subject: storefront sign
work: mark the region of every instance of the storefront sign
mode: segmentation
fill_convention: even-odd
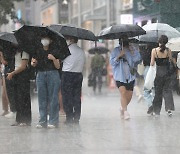
[[[122,10],[128,10],[133,8],[133,0],[122,0]]]

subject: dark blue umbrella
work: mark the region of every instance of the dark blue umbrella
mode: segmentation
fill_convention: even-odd
[[[129,37],[134,37],[140,35],[146,34],[146,31],[141,28],[140,26],[136,25],[124,24],[120,24],[122,25],[113,25],[104,29],[100,31],[99,35],[96,37],[99,39],[110,39],[110,40],[122,38],[125,34],[126,35]]]
[[[2,32],[0,34],[0,47],[1,45],[2,49],[6,49],[11,47],[14,46],[18,46],[18,43],[14,35],[14,33]]]
[[[66,57],[70,55],[70,52],[66,43],[66,42],[65,38],[61,34],[46,26],[31,26],[23,25],[19,30],[15,31],[15,33],[14,34],[20,47],[21,48],[28,53],[34,55],[37,49],[42,48],[41,39],[42,37],[47,36],[52,39],[51,47],[55,49],[59,50],[59,58],[62,60],[66,58]]]
[[[92,34],[94,33],[86,29],[80,28],[70,25],[57,24],[55,25],[50,25],[50,29],[51,28],[55,30],[65,36],[71,36],[75,37],[79,39],[85,40],[96,41],[96,38],[94,34]]]
[[[88,50],[89,54],[93,54],[97,53],[101,54],[105,54],[110,51],[108,50],[110,49],[108,49],[104,47],[95,47],[93,48],[92,48]]]

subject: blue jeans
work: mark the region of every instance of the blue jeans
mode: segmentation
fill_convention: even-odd
[[[153,98],[154,100],[154,89],[149,90],[145,88],[144,87],[143,94],[144,98],[148,106],[148,107],[152,106]],[[147,73],[149,69],[149,66],[145,66],[144,75],[143,73],[144,79],[145,80]]]
[[[49,124],[54,125],[58,125],[59,121],[59,103],[58,94],[60,87],[60,79],[59,74],[57,70],[50,70],[52,71],[48,71],[38,72],[36,80],[37,85],[38,95],[39,108],[40,118],[39,123],[42,125],[46,126],[47,124],[47,116],[49,112]]]

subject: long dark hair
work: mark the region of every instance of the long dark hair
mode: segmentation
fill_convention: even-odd
[[[160,49],[160,52],[164,53],[163,52],[165,51],[166,47],[167,46],[165,46],[168,41],[168,37],[165,35],[161,35],[161,36],[158,41],[159,44],[160,42],[160,47],[159,45]]]

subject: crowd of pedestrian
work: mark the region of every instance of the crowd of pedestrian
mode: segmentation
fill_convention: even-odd
[[[28,53],[19,49],[18,46],[13,46],[15,47],[8,49],[14,51],[4,52],[0,52],[1,59],[2,88],[3,87],[2,99],[3,111],[2,116],[9,118],[15,118],[15,123],[12,124],[12,126],[30,126],[32,121],[31,105],[30,88],[30,68],[32,67],[36,68],[37,73],[36,78],[37,91],[38,95],[39,113],[39,121],[36,127],[39,128],[54,128],[58,127],[59,123],[59,110],[66,115],[66,123],[79,123],[80,118],[81,114],[81,92],[83,77],[82,73],[85,61],[85,54],[83,50],[77,45],[78,38],[69,36],[66,36],[66,40],[69,50],[71,54],[62,61],[58,58],[58,49],[52,48],[51,43],[52,45],[53,41],[48,35],[44,35],[46,36],[41,36],[41,40],[42,48],[39,48],[36,52],[36,54],[31,57]],[[9,53],[15,53],[11,56],[9,56]],[[7,107],[10,106],[10,109]]]
[[[69,56],[62,60],[58,56],[59,52],[58,48],[52,47],[53,41],[48,35],[43,35],[41,38],[41,47],[36,50],[35,54],[31,55],[26,52],[21,50],[17,45],[14,45],[4,51],[6,49],[1,49],[0,55],[2,80],[2,101],[3,111],[2,116],[9,118],[13,117],[16,119],[12,126],[30,126],[32,121],[30,86],[30,69],[36,68],[36,83],[38,96],[39,112],[39,121],[36,127],[39,128],[56,128],[59,124],[59,111],[66,115],[66,124],[71,123],[79,123],[81,115],[81,94],[83,78],[83,74],[82,74],[85,62],[85,52],[77,45],[78,41],[78,37],[69,36],[65,36],[67,46],[70,52]],[[131,101],[133,95],[134,85],[138,86],[137,81],[138,72],[137,69],[139,64],[141,63],[145,66],[143,74],[144,80],[148,78],[147,72],[152,68],[150,67],[156,65],[155,79],[151,88],[143,87],[143,96],[148,105],[147,114],[159,116],[161,111],[163,97],[165,101],[165,109],[169,116],[173,116],[171,112],[175,110],[171,83],[171,78],[172,74],[175,74],[176,78],[180,76],[176,75],[178,71],[177,66],[179,67],[178,56],[172,56],[172,53],[170,49],[165,46],[168,41],[168,37],[162,34],[157,43],[151,44],[146,44],[146,48],[141,52],[130,43],[127,35],[123,35],[119,40],[119,44],[110,54],[110,62],[113,72],[113,76],[120,94],[121,95],[120,100],[121,104],[120,111],[121,117],[126,120],[130,119],[130,114],[128,111],[128,106]],[[102,75],[106,63],[104,57],[96,52],[91,63],[93,83],[93,91],[95,92],[97,86],[100,93],[102,86]],[[174,66],[172,71],[172,66]]]

